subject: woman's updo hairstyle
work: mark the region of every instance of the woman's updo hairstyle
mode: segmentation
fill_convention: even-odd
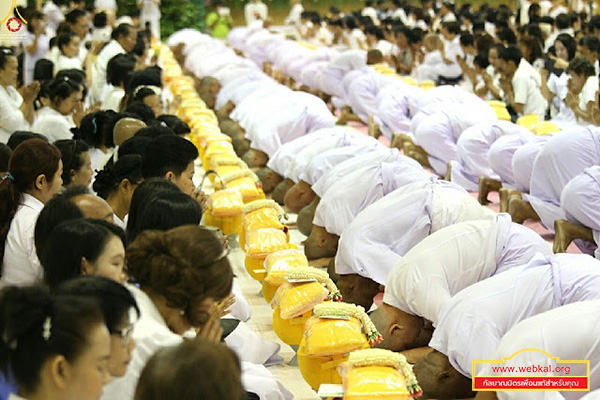
[[[58,104],[68,98],[73,94],[71,93],[77,92],[83,88],[79,83],[72,79],[67,76],[63,76],[55,79],[49,86],[49,92],[50,98],[54,104]]]
[[[94,191],[102,198],[106,200],[113,191],[117,189],[123,180],[127,179],[132,184],[139,184],[143,179],[141,168],[142,158],[141,156],[133,154],[120,157],[116,163],[108,163],[103,170],[97,173],[93,186]]]
[[[47,360],[56,355],[63,355],[67,361],[74,362],[81,354],[88,344],[87,337],[95,326],[104,325],[104,319],[100,309],[96,303],[88,299],[69,296],[52,296],[45,287],[7,287],[0,292],[0,369],[6,374],[10,370],[14,375],[20,389],[26,392],[34,392],[40,383],[42,367]]]
[[[233,273],[227,257],[228,252],[224,248],[220,240],[213,231],[203,227],[192,225],[186,225],[166,231],[143,231],[129,246],[126,253],[128,272],[133,279],[143,289],[148,289],[155,293],[164,297],[170,307],[185,310],[188,319],[192,326],[202,326],[206,321],[205,316],[198,312],[194,312],[194,308],[206,298],[223,299],[231,293],[233,278]]]

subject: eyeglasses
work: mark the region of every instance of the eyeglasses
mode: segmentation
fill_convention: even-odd
[[[125,347],[129,346],[133,330],[133,325],[130,325],[130,326],[124,329],[120,330],[115,330],[110,332],[112,336],[113,335],[120,336],[122,341],[122,346]]]

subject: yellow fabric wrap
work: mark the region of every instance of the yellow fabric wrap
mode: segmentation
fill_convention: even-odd
[[[249,177],[242,177],[231,181],[226,184],[226,188],[234,188],[238,190],[242,195],[245,202],[253,201],[260,197],[260,193],[253,179]]]
[[[281,311],[281,319],[291,319],[311,310],[316,305],[325,300],[330,293],[320,282],[312,281],[313,282],[293,283],[287,282],[280,286],[275,295],[274,301],[279,307]]]
[[[212,209],[212,214],[217,217],[226,217],[240,215],[243,213],[243,206],[244,204],[242,195],[237,189],[227,189],[214,192],[210,196],[210,201]]]
[[[409,396],[404,375],[396,369],[384,366],[370,366],[353,368],[345,375],[344,380],[345,393],[344,400],[367,400],[371,399],[376,400],[406,400]]]
[[[273,208],[268,207],[264,207],[246,214],[245,214],[243,222],[243,227],[246,231],[250,231],[259,229],[264,228],[272,228],[282,230],[284,226],[279,219],[279,215],[278,211]]]
[[[264,258],[270,253],[286,249],[287,247],[287,238],[284,232],[280,230],[267,228],[268,229],[260,229],[247,232],[245,247],[246,253],[249,256],[257,258]]]
[[[265,278],[265,281],[272,285],[279,286],[286,282],[286,273],[288,269],[302,266],[307,267],[308,265],[308,261],[304,253],[298,250],[288,249],[275,252],[268,255],[264,263],[267,274]]]
[[[322,356],[348,353],[362,348],[366,345],[368,346],[366,337],[362,332],[361,324],[359,320],[353,317],[346,319],[320,318],[315,316],[306,322],[305,330],[306,346],[306,353],[310,356]]]
[[[525,128],[531,131],[532,131],[534,127],[540,123],[541,121],[538,115],[531,114],[527,114],[522,116],[517,119],[517,125],[523,126]]]

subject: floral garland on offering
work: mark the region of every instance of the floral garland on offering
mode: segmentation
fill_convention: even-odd
[[[363,367],[377,365],[390,367],[401,371],[405,377],[408,391],[415,398],[422,395],[422,390],[420,387],[414,374],[412,366],[408,363],[404,355],[389,350],[381,349],[363,349],[350,353],[348,362],[351,366],[358,367]]]
[[[262,208],[271,208],[275,209],[278,213],[280,217],[286,220],[289,218],[287,214],[280,205],[273,200],[267,199],[257,200],[251,202],[244,205],[243,210],[244,214],[246,214],[258,210]]]
[[[289,269],[286,273],[286,278],[289,280],[309,280],[313,279],[326,286],[329,292],[329,296],[324,301],[328,301],[332,300],[336,302],[342,302],[342,297],[340,291],[326,272],[310,266],[308,267],[300,267]]]
[[[319,317],[333,316],[336,317],[355,317],[361,322],[369,344],[372,347],[380,343],[383,339],[370,318],[366,313],[364,307],[348,303],[339,303],[327,302],[316,305],[312,312]]]

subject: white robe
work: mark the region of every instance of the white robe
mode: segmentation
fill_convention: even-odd
[[[575,391],[552,392],[548,391],[528,391],[526,398],[534,400],[549,399],[577,399],[585,396],[586,400],[597,399],[600,380],[600,315],[600,300],[591,300],[583,302],[570,304],[536,315],[521,322],[510,329],[499,342],[490,359],[497,360],[510,357],[517,352],[526,348],[532,348],[539,349],[562,360],[590,360],[590,386],[594,393]],[[550,359],[545,354],[534,351],[530,351],[519,354],[512,359],[512,365],[507,361],[507,366],[516,366],[523,367],[537,365],[550,365],[554,367],[561,365]],[[523,391],[498,391],[497,395],[500,400],[519,399],[524,399]],[[575,368],[577,364],[569,363],[571,375],[587,376],[587,370],[581,370],[581,367]],[[493,372],[491,367],[499,364],[487,364],[478,376],[502,376]],[[544,375],[558,376],[553,373]],[[531,373],[530,376],[539,375]]]
[[[352,158],[348,160],[344,161],[325,173],[312,185],[312,189],[321,199],[327,190],[335,184],[338,180],[360,168],[373,164],[384,162],[401,162],[405,164],[410,168],[418,168],[420,165],[414,160],[403,155],[395,148],[390,149],[378,148],[376,150]]]
[[[538,251],[550,256],[551,252],[550,246],[536,233],[517,224],[512,223],[508,214],[499,214],[497,217],[485,220],[463,222],[447,227],[424,239],[410,250],[391,270],[387,279],[383,302],[410,314],[421,316],[437,326],[441,309],[456,293],[473,284],[494,275],[527,263]]]
[[[0,86],[0,142],[6,144],[11,135],[16,131],[21,130],[28,131],[31,127],[20,109],[23,102],[23,99],[19,92],[12,86]]]
[[[513,326],[527,318],[564,305],[581,301],[600,299],[600,261],[586,255],[562,254],[544,256],[539,254],[527,264],[479,282],[456,294],[440,311],[438,324],[429,345],[449,357],[450,363],[464,376],[472,378],[472,361],[493,359],[494,350],[502,337]]]
[[[377,163],[357,170],[338,180],[323,196],[316,209],[313,224],[323,227],[331,234],[341,235],[346,226],[355,218],[358,213],[371,204],[400,187],[421,180],[428,179],[429,175],[424,171],[420,165],[408,167],[405,163]]]
[[[367,207],[348,225],[341,235],[335,261],[335,269],[338,274],[357,274],[371,279],[380,284],[385,285],[388,274],[395,264],[412,248],[429,235],[447,226],[460,222],[492,217],[492,212],[481,205],[463,189],[452,183],[440,180],[418,182],[401,187]]]
[[[513,172],[513,157],[517,150],[535,137],[530,133],[524,136],[518,135],[513,135],[503,136],[497,139],[491,146],[487,155],[490,166],[493,171],[501,180],[503,187],[514,189],[517,187],[516,178]]]
[[[74,123],[71,115],[64,115],[50,107],[45,107],[40,110],[34,123],[31,128],[33,132],[40,133],[47,137],[49,142],[52,143],[58,140],[69,139],[73,139],[73,133],[69,130],[75,127],[75,123]]]

